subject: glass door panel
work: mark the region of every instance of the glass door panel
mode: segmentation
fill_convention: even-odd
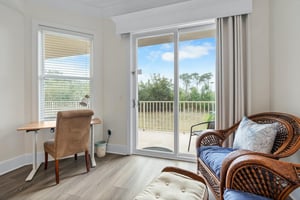
[[[165,34],[148,37],[138,38],[136,42],[136,58],[138,77],[137,76],[138,92],[137,128],[136,145],[136,149],[140,150],[162,152],[174,152],[174,41],[173,43],[174,34]]]
[[[215,64],[216,52],[215,29],[213,25],[211,28],[207,27],[194,30],[186,30],[179,33],[179,43],[178,47],[179,55],[178,65],[179,77],[179,111],[178,115],[179,131],[179,153],[187,153],[196,155],[196,151],[195,146],[196,136],[191,136],[190,131],[192,125],[205,121],[213,120],[215,109]],[[197,128],[201,130],[208,128],[204,125]]]

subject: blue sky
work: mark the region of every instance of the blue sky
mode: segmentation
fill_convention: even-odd
[[[196,40],[183,41],[179,43],[179,74],[188,73],[199,73],[199,75],[209,72],[213,73],[215,78],[215,65],[216,43],[215,38],[205,38]],[[168,43],[142,47],[138,48],[138,68],[142,69],[142,73],[139,77],[139,80],[145,81],[151,77],[155,73],[173,80],[173,75],[174,71],[173,66],[173,52],[174,46],[172,43]]]

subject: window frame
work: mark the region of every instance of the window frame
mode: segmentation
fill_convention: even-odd
[[[89,33],[72,29],[67,29],[56,26],[51,26],[39,24],[36,24],[35,34],[37,39],[36,42],[36,53],[37,59],[36,57],[37,64],[36,62],[37,69],[36,67],[37,77],[36,91],[37,100],[35,105],[37,105],[36,109],[37,117],[36,117],[39,121],[43,120],[49,120],[41,117],[44,115],[40,111],[44,110],[43,105],[41,94],[42,85],[44,82],[45,78],[53,78],[58,77],[62,80],[89,80],[89,90],[90,94],[89,105],[89,109],[93,109],[93,95],[94,97],[93,82],[94,50],[93,45],[94,47],[94,34]],[[44,35],[43,31],[47,31],[56,33],[61,34],[69,35],[72,37],[76,37],[83,38],[89,40],[90,44],[89,71],[89,77],[83,76],[70,76],[66,75],[64,76],[46,75],[44,72],[45,68],[43,54],[44,49],[43,36]]]

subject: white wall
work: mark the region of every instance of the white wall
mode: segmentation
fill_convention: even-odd
[[[300,8],[300,1],[296,0],[290,0],[286,1],[278,0],[253,0],[253,12],[251,15],[251,34],[252,56],[251,60],[252,74],[252,113],[260,112],[266,110],[285,112],[300,116],[300,93],[297,87],[300,72],[299,61],[299,52],[300,42],[299,38],[300,32],[300,28],[299,24],[300,14],[298,11]]]
[[[1,113],[0,118],[0,166],[2,161],[9,160],[24,153],[24,134],[20,133],[16,131],[17,127],[24,122],[24,95],[26,94],[24,86],[24,18],[22,14],[5,6],[0,3],[0,92],[1,90],[0,99],[0,109]]]
[[[199,1],[189,1],[171,5],[126,14],[113,17],[113,21],[115,22],[117,26],[116,31],[118,34],[123,33],[127,33],[138,32],[142,30],[156,29],[160,27],[172,26],[177,25],[182,25],[193,22],[219,17],[223,17],[247,13],[251,12],[252,8],[252,0],[203,0]]]
[[[250,85],[251,91],[250,93],[251,97],[251,109],[249,113],[250,114],[266,111],[270,111],[270,78],[269,51],[269,0],[253,0],[253,11],[250,16],[251,26],[250,25],[251,57],[250,63],[251,69],[250,68],[251,76],[251,87]]]
[[[112,134],[109,142],[108,149],[110,151],[118,151],[124,153],[128,152],[128,147],[127,134],[129,134],[129,98],[130,90],[129,86],[130,80],[130,42],[128,37],[122,37],[116,34],[115,24],[110,20],[104,20],[103,26],[105,30],[104,35],[104,49],[103,53],[104,61],[104,72],[105,76],[103,77],[104,85],[104,105],[103,116],[105,120],[104,127],[104,132],[107,133],[107,129],[112,129]]]
[[[270,29],[270,33],[271,75],[272,78],[271,83],[271,97],[272,95],[271,104],[272,110],[288,112],[300,116],[300,91],[298,87],[300,74],[300,38],[299,40],[300,32],[299,20],[300,18],[300,0],[294,0],[283,1],[279,0],[272,0],[270,4],[271,12]]]
[[[300,73],[300,42],[299,38],[300,34],[300,28],[299,24],[300,14],[299,10],[300,8],[300,0],[294,0],[283,1],[279,0],[271,0],[270,5],[270,61],[271,70],[270,73],[272,78],[271,81],[271,100],[270,98],[271,109],[275,111],[285,112],[300,116],[300,89],[298,88]],[[284,160],[300,163],[300,153],[299,151],[289,158]],[[295,199],[300,199],[300,188],[294,193]]]
[[[93,90],[93,109],[96,116],[102,119],[103,107],[103,45],[102,20],[91,17],[80,16],[57,9],[53,9],[41,6],[37,1],[32,4],[30,0],[24,5],[18,3],[19,1],[0,1],[0,64],[1,70],[0,77],[1,97],[0,108],[1,112],[0,121],[0,144],[1,148],[0,155],[0,174],[6,171],[7,169],[12,170],[15,166],[20,167],[20,166],[31,162],[32,142],[32,138],[31,134],[15,131],[18,127],[28,122],[38,120],[37,77],[36,48],[37,44],[33,34],[35,25],[39,23],[52,26],[94,34],[94,43]],[[53,134],[49,134],[49,130],[39,132],[38,138],[38,160],[43,161],[43,142],[47,139],[53,137]],[[97,125],[95,128],[95,140],[103,140],[102,132],[103,125]]]

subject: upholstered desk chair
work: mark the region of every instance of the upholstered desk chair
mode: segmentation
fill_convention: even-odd
[[[85,156],[86,166],[87,172],[89,172],[90,165],[88,148],[90,127],[91,118],[93,114],[93,110],[74,110],[70,111],[62,111],[57,113],[56,130],[55,137],[54,141],[48,141],[44,143],[45,159],[45,169],[47,169],[48,163],[48,153],[53,157],[55,161],[55,165],[56,183],[59,184],[59,159],[71,155],[75,155],[75,160],[77,157],[77,153],[85,152]]]

